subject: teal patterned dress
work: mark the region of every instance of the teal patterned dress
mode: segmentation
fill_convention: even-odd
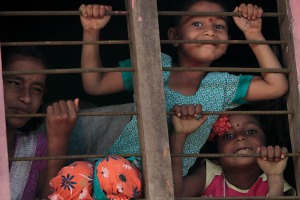
[[[170,111],[174,105],[191,104],[202,104],[203,111],[224,111],[228,109],[234,108],[242,104],[247,103],[245,99],[246,94],[253,76],[247,75],[241,75],[237,76],[224,72],[211,72],[206,74],[200,84],[197,92],[192,96],[187,96],[173,90],[167,86],[171,71],[163,71],[164,93],[167,112]],[[138,134],[138,128],[137,117],[133,116],[132,120],[128,124],[118,139],[107,153],[110,154],[126,154],[131,153],[135,154],[140,152]],[[208,138],[212,126],[217,119],[219,115],[210,115],[205,123],[193,133],[187,137],[184,148],[184,154],[190,154],[198,153]],[[132,73],[127,72],[123,72],[122,76],[125,87],[128,90],[133,90],[133,80]],[[189,168],[195,163],[196,157],[183,158],[183,174],[186,175]],[[172,58],[166,54],[162,54],[162,67],[172,67]],[[121,67],[130,67],[131,63],[130,60],[126,60],[119,63]],[[170,128],[170,117],[168,117],[168,124]]]

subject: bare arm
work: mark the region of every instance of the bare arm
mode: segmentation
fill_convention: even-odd
[[[188,105],[190,106],[182,105],[177,105],[172,108],[178,114],[171,117],[174,128],[173,132],[170,136],[170,143],[171,153],[183,153],[183,149],[186,137],[193,132],[198,128],[207,120],[207,116],[202,115],[200,119],[196,119],[196,117],[202,110],[200,105]],[[174,185],[175,196],[195,196],[200,194],[204,188],[205,184],[205,166],[199,166],[195,172],[183,178],[182,167],[182,157],[178,157],[172,156],[172,169]]]
[[[254,77],[250,85],[246,98],[249,101],[255,101],[260,100],[273,99],[279,97],[283,95],[287,92],[288,88],[288,82],[286,77],[284,74],[276,73],[262,73],[262,75],[258,77]],[[234,17],[234,20],[239,29],[244,33],[246,40],[253,40],[266,41],[261,31],[262,21],[261,17],[263,13],[263,9],[255,5],[250,4],[246,5],[242,3],[240,6],[235,8],[234,12],[239,12],[243,14],[243,17]],[[282,67],[269,45],[265,44],[250,44],[250,47],[254,53],[258,61],[261,68],[272,68],[281,69]]]
[[[66,155],[67,151],[67,147],[69,136],[76,123],[77,117],[77,113],[79,109],[78,104],[78,98],[74,101],[61,101],[57,103],[53,103],[53,104],[47,107],[47,112],[46,119],[47,125],[48,147],[48,156],[57,156]],[[48,160],[48,164],[47,166],[45,186],[42,195],[45,199],[51,192],[50,188],[49,183],[52,178],[56,176],[59,171],[65,164],[65,160]]]
[[[106,12],[112,10],[111,6],[97,5],[81,5],[79,10],[80,10],[82,14],[80,17],[83,28],[83,41],[98,41],[100,37],[100,30],[107,24],[110,19],[110,15],[105,15]],[[95,72],[93,73],[82,73],[82,78],[84,90],[89,94],[94,95],[103,95],[118,92],[124,90],[124,86],[122,80],[121,72],[109,72],[105,73],[99,72],[100,73]],[[99,45],[97,44],[86,44],[82,46],[81,67],[84,68],[96,68],[94,67],[102,68]]]
[[[257,158],[257,161],[260,167],[266,175],[268,179],[268,188],[269,186],[268,196],[283,196],[284,192],[284,176],[283,174],[286,167],[287,161],[287,156],[286,158],[287,150],[285,147],[274,146],[276,147],[269,146],[267,147],[262,147],[257,150],[257,153],[260,153],[261,155],[262,156]]]

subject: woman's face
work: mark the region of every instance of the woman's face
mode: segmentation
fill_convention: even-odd
[[[256,153],[257,147],[265,146],[266,142],[265,135],[258,120],[252,115],[229,115],[229,121],[231,125],[230,129],[222,135],[217,137],[217,144],[218,152],[222,154],[249,154]],[[228,167],[229,169],[233,167],[240,167],[247,166],[250,164],[256,164],[256,157],[224,157],[219,159],[220,165],[224,168]]]
[[[30,74],[26,75],[16,75],[4,76],[3,78],[5,106],[5,110],[6,114],[29,114],[36,113],[41,105],[44,92],[45,88],[46,76],[45,74]],[[8,65],[10,66],[5,66],[5,70],[10,71],[38,70],[42,70],[45,69],[43,62],[38,59],[33,57],[21,56],[16,56],[13,62]],[[6,120],[7,128],[12,130],[20,128],[24,126],[31,118],[7,118]]]

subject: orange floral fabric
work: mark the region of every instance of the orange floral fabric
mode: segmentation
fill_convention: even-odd
[[[97,162],[94,175],[96,179],[99,183],[101,188],[106,195],[108,199],[119,200],[125,200],[133,198],[137,198],[141,196],[142,182],[141,173],[138,168],[134,165],[128,160],[124,158],[116,156],[109,156],[98,162]],[[99,188],[95,188],[95,184],[94,183],[94,190],[97,190]]]
[[[50,184],[52,191],[54,191],[50,196],[49,194],[49,199],[54,200],[92,200],[91,191],[92,193],[93,176],[94,162],[88,162],[78,161],[73,163],[68,166],[62,168],[59,172],[57,176],[51,179]]]

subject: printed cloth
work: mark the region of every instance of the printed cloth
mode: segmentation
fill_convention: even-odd
[[[247,103],[245,99],[252,77],[252,76],[246,76],[242,75],[238,76],[223,72],[215,72],[207,73],[200,83],[198,90],[193,96],[187,96],[175,91],[168,87],[168,81],[170,77],[170,71],[163,71],[163,77],[166,111],[168,112],[172,109],[174,105],[193,104],[201,104],[203,111],[223,111],[237,107],[242,104]],[[118,139],[108,152],[108,154],[124,154],[131,153],[136,154],[140,153],[139,145],[137,116],[133,116],[132,120],[127,125]],[[193,133],[188,136],[185,143],[184,150],[184,154],[191,154],[198,153],[208,138],[212,126],[218,118],[218,115],[210,115],[205,123]],[[122,74],[124,85],[127,90],[133,90],[133,80],[132,73],[128,72],[123,72]],[[183,174],[186,175],[189,169],[197,159],[193,157],[188,157],[183,159]],[[172,58],[166,54],[162,54],[162,67],[172,67]],[[130,59],[119,63],[121,67],[131,67]],[[171,121],[168,115],[168,119],[169,130],[171,127]]]
[[[93,175],[94,163],[92,162],[77,161],[61,169],[56,177],[52,178],[50,182],[50,186],[53,192],[49,197],[49,199],[54,200],[91,200],[93,199],[91,195],[92,191]]]
[[[128,158],[128,160],[124,158],[115,156],[110,156],[103,159],[99,159],[95,164],[94,162],[80,161],[75,162],[61,169],[57,176],[51,179],[50,184],[53,193],[49,195],[49,199],[54,200],[90,200],[94,199],[99,200],[125,200],[133,198],[137,198],[141,196],[142,184],[142,176],[140,171],[134,163],[136,162],[134,157]]]
[[[134,163],[136,158],[132,157],[128,159],[128,160],[124,158],[116,156],[110,156],[99,160],[96,164],[94,172],[95,179],[94,180],[94,197],[99,200],[103,199],[104,194],[106,195],[107,199],[112,200],[125,200],[133,198],[137,198],[141,196],[142,184],[142,176],[140,171]]]

